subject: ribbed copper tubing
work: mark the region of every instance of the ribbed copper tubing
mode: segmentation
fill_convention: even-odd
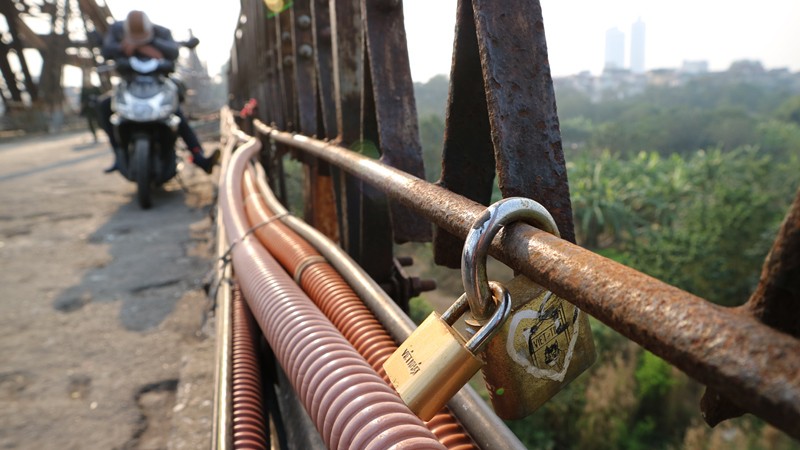
[[[241,294],[240,290],[237,284],[233,289],[232,310],[232,418],[232,440],[234,449],[266,450],[269,444],[265,419],[263,413],[262,378],[256,346],[257,341],[256,324]]]
[[[274,220],[261,226],[257,225],[268,221],[274,214],[259,193],[253,172],[249,171],[244,174],[245,209],[251,226],[257,227],[254,232],[259,240],[296,281],[301,267],[300,284],[303,290],[389,386],[389,380],[382,366],[386,359],[397,349],[397,344],[349,285],[330,264],[326,263],[317,250],[279,220]],[[451,412],[446,407],[425,424],[446,448],[456,450],[476,449],[474,442]]]
[[[233,266],[248,305],[299,398],[314,422],[329,449],[366,449],[375,450],[393,448],[424,449],[444,448],[424,425],[374,371],[302,291],[258,241],[247,234],[248,227],[242,196],[242,174],[248,161],[260,147],[257,140],[252,140],[235,152],[220,185],[220,204],[228,240],[234,244],[231,250]]]

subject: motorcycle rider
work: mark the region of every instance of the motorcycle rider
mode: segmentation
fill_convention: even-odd
[[[104,40],[101,54],[107,60],[129,57],[135,55],[145,57],[175,61],[179,54],[179,46],[173,38],[170,30],[162,26],[151,23],[148,17],[144,12],[134,10],[129,13],[124,21],[118,21],[111,26]],[[209,175],[219,158],[219,150],[215,150],[209,158],[205,156],[201,145],[197,136],[189,125],[179,105],[175,113],[181,120],[177,131],[192,153],[192,161]],[[109,96],[99,103],[98,108],[100,125],[108,135],[115,157],[115,161],[113,165],[105,170],[106,174],[119,169],[116,157],[117,142],[110,121],[111,113],[111,97]]]

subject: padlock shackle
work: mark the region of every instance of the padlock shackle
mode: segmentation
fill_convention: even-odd
[[[491,281],[488,285],[492,291],[493,298],[496,303],[496,307],[493,313],[485,324],[466,342],[465,346],[472,354],[478,354],[486,345],[493,336],[498,332],[509,315],[511,310],[511,296],[508,290],[502,284]]]
[[[465,347],[474,354],[477,354],[501,327],[509,315],[511,308],[511,297],[509,291],[501,284],[490,280],[489,286],[492,291],[492,298],[496,306],[489,320],[465,343]],[[440,317],[448,326],[453,326],[458,319],[469,309],[469,304],[467,300],[466,294],[462,294]]]
[[[469,309],[469,304],[467,299],[466,294],[462,294],[446,311],[442,313],[441,318],[444,322],[451,326]]]
[[[560,234],[554,219],[542,205],[531,199],[520,197],[510,197],[499,201],[489,206],[484,213],[475,220],[466,238],[461,260],[462,272],[462,280],[467,301],[473,317],[480,322],[489,318],[492,313],[491,295],[486,270],[486,259],[490,244],[499,231],[501,227],[513,222],[522,221],[560,238]]]

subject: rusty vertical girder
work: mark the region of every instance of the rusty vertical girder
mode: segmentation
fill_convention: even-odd
[[[297,116],[298,120],[297,129],[305,135],[316,135],[317,122],[316,99],[317,95],[315,65],[314,60],[311,0],[295,0],[293,8],[293,27],[289,31],[293,34],[294,50],[294,73],[296,93]]]
[[[359,253],[355,255],[351,254],[373,279],[385,282],[391,278],[393,265],[393,233],[392,224],[390,220],[389,203],[385,195],[373,187],[356,179],[357,191],[351,193],[350,197],[357,196],[360,208],[359,215],[360,231],[357,236]],[[378,156],[382,144],[376,114],[376,106],[372,80],[370,55],[365,38],[363,51],[365,65],[361,103],[361,137],[356,151],[374,158]],[[407,310],[407,305],[403,302],[402,307]]]
[[[318,125],[317,96],[318,92],[314,50],[314,35],[312,15],[312,0],[297,0],[293,7],[294,64],[298,126],[300,132],[306,135],[316,135]],[[306,158],[304,169],[304,217],[307,222],[334,240],[338,240],[338,231],[336,227],[336,215],[333,205],[332,184],[326,162],[324,169],[316,158]]]
[[[337,130],[336,141],[349,148],[361,139],[361,100],[364,68],[363,53],[363,30],[360,0],[347,0],[339,1],[331,0],[329,4],[330,14],[332,53],[332,63]],[[360,182],[345,173],[333,169],[333,176],[337,202],[337,207],[341,242],[344,249],[357,260],[361,258],[361,228],[360,215],[361,209]]]
[[[554,93],[550,72],[540,3],[536,1],[519,2],[511,12],[501,3],[479,0],[459,0],[443,156],[443,167],[440,185],[486,205],[490,202],[495,171],[502,197],[520,196],[534,199],[543,204],[554,217],[564,238],[574,243],[571,206]],[[438,227],[435,242],[435,261],[439,264],[454,268],[459,267],[460,260],[457,252],[464,244]]]
[[[263,2],[256,2],[258,5],[258,14],[255,18],[262,26],[264,30],[258,34],[263,36],[263,40],[257,39],[255,43],[259,44],[260,50],[265,56],[266,60],[266,72],[267,76],[266,85],[266,94],[269,101],[260,103],[266,103],[265,107],[269,110],[268,116],[271,123],[283,123],[283,117],[282,100],[280,90],[279,50],[277,42],[276,18],[266,18],[266,8]]]
[[[334,93],[335,89],[333,77],[332,34],[330,8],[327,0],[312,0],[312,22],[314,42],[314,54],[315,58],[318,94],[317,98],[319,122],[316,135],[322,138],[332,139],[336,137],[337,133],[335,97]],[[318,128],[320,123],[323,129]]]
[[[365,70],[371,82],[372,114],[363,113],[364,117],[374,118],[377,126],[377,135],[382,162],[424,179],[424,173],[416,110],[405,31],[402,2],[379,0],[362,0],[361,5],[364,16],[365,40],[369,63]],[[409,241],[424,242],[431,240],[431,225],[398,204],[390,204],[392,225],[395,241],[401,243]]]
[[[472,5],[470,0],[458,0],[457,16],[446,118],[442,157],[442,172],[438,185],[485,205],[490,204],[495,167],[485,94]],[[436,264],[452,268],[460,268],[461,250],[465,242],[436,225],[434,239],[434,256]]]
[[[294,63],[295,65],[294,34],[292,29],[293,22],[294,8],[291,8],[277,15],[275,22],[276,28],[276,37],[280,43],[279,48],[279,52],[278,64],[280,76],[280,89],[283,106],[282,107],[284,122],[283,129],[290,130],[296,130],[296,93]]]
[[[534,199],[543,205],[553,216],[564,239],[575,243],[572,212],[554,91],[550,70],[540,0],[517,2],[512,12],[502,3],[484,0],[473,0],[476,27],[498,176],[498,185],[503,197],[519,196]]]
[[[24,86],[34,103],[38,98],[38,86],[35,84],[28,65],[27,60],[23,52],[25,46],[22,44],[23,35],[31,37],[36,35],[24,23],[15,7],[9,3],[0,6],[0,12],[5,16],[7,26],[12,38],[10,46],[3,45],[4,49],[3,51],[5,60],[9,48],[13,48],[20,65],[23,77]],[[41,42],[37,48],[41,51],[45,50]],[[10,88],[8,81],[10,78],[6,77],[6,84]],[[14,90],[18,90],[15,84]],[[32,45],[36,46],[35,41]],[[5,76],[6,70],[3,70]]]

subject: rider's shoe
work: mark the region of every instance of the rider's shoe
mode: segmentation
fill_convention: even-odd
[[[214,166],[218,163],[220,157],[220,153],[219,149],[217,149],[208,157],[203,156],[201,150],[197,151],[193,156],[193,162],[199,167],[207,174],[211,174]]]
[[[104,168],[104,173],[109,174],[107,173],[112,173],[119,170],[119,167],[116,161],[113,164],[105,169]]]

